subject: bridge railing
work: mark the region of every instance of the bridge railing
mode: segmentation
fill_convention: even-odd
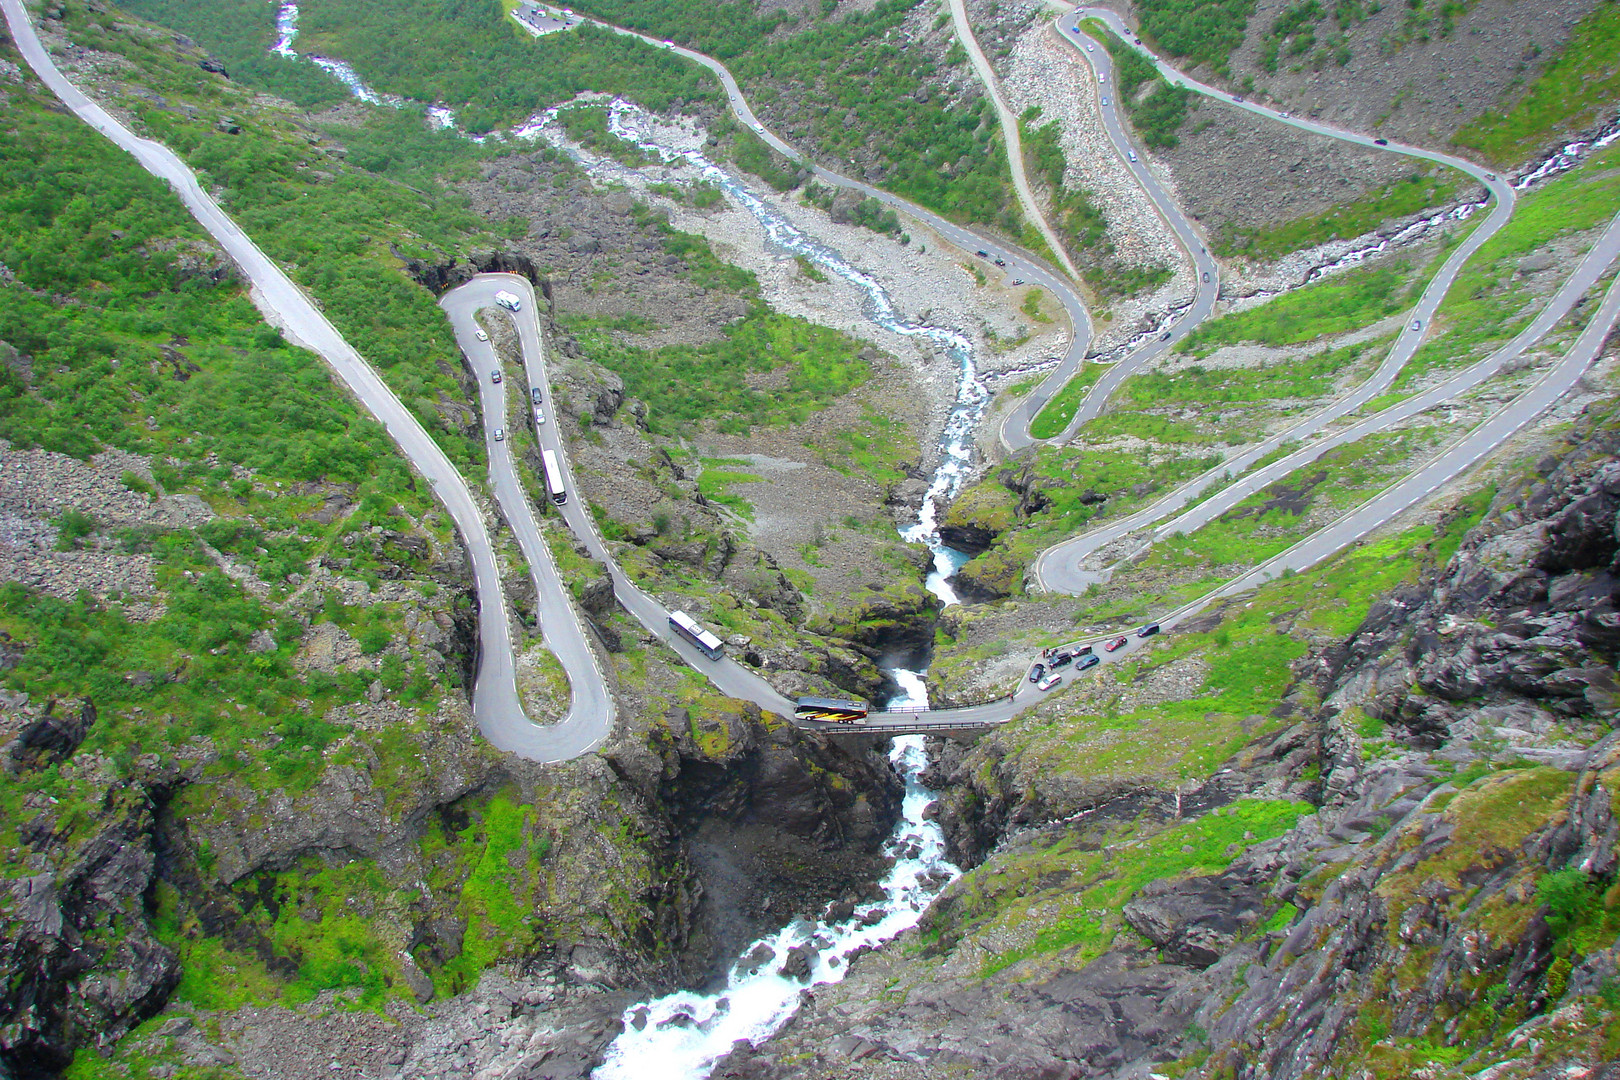
[[[945,707],[913,705],[884,707],[880,712],[885,715],[951,712],[976,708],[1002,701],[1007,701],[1016,697],[1016,690],[968,702]]]

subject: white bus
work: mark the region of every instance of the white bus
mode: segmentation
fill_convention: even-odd
[[[718,660],[723,654],[724,644],[718,637],[702,627],[689,616],[679,610],[670,614],[668,621],[670,627],[679,636],[690,643],[712,660]]]
[[[551,449],[545,449],[542,453],[543,462],[549,496],[554,503],[560,505],[567,502],[567,493],[563,483],[563,475],[555,451]]]
[[[516,312],[520,310],[521,306],[520,298],[516,295],[507,291],[498,291],[494,297],[497,304],[511,311]]]

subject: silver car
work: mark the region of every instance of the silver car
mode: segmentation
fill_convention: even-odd
[[[1043,691],[1048,691],[1062,683],[1062,675],[1058,673],[1052,673],[1039,681],[1036,685],[1038,690]]]

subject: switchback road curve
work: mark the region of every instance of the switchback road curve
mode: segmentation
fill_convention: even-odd
[[[479,662],[475,677],[474,708],[482,727],[489,716],[522,716],[512,672],[513,646],[494,548],[484,515],[463,477],[408,409],[300,289],[201,188],[193,172],[165,145],[136,136],[77,88],[57,69],[36,33],[21,0],[0,0],[14,42],[33,71],[78,117],[135,158],[147,171],[168,183],[202,227],[224,249],[251,285],[251,297],[258,309],[292,341],[320,355],[366,409],[380,421],[413,467],[427,480],[465,542],[479,605]],[[524,743],[498,740],[506,726],[496,724],[490,737],[499,747],[530,756]]]

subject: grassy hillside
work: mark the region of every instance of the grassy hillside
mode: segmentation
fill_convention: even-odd
[[[1550,148],[1553,144],[1588,127],[1613,121],[1620,98],[1620,3],[1606,0],[1577,24],[1570,41],[1508,111],[1485,113],[1460,130],[1452,140],[1456,145],[1475,150],[1502,166],[1512,166]]]

